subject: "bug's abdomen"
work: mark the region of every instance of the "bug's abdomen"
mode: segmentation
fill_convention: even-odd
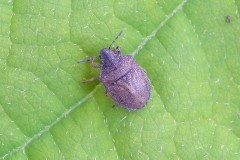
[[[118,79],[115,80],[110,83],[106,84],[105,86],[107,90],[110,94],[113,99],[120,105],[126,108],[134,110],[135,109],[141,108],[146,104],[150,97],[150,91],[151,87],[150,86],[150,82],[145,72],[140,66],[136,64],[137,65],[128,71]]]

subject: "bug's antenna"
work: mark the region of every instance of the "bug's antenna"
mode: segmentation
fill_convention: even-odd
[[[115,43],[115,41],[122,35],[123,31],[122,29],[112,42],[109,47],[110,50],[111,46]]]

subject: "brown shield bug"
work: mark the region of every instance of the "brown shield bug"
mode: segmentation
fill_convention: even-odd
[[[104,85],[106,90],[111,96],[114,101],[125,108],[132,110],[138,109],[144,107],[147,102],[150,98],[151,86],[150,82],[144,69],[140,67],[132,55],[123,55],[119,47],[112,49],[111,48],[112,45],[122,33],[122,30],[118,35],[112,42],[108,48],[103,48],[100,52],[99,56],[101,63],[97,64],[95,61],[97,57],[95,56],[84,59],[78,62],[81,63],[87,61],[91,61],[93,67],[100,68],[101,72],[99,76],[90,79],[83,82],[88,82],[94,80],[98,78]]]

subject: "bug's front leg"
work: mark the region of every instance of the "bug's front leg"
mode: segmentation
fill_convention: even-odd
[[[81,81],[84,83],[88,83],[98,79],[99,77],[100,76],[95,76],[89,79]]]
[[[108,91],[105,87],[105,96],[107,97],[109,92]]]
[[[91,60],[92,67],[97,68],[101,68],[101,64],[97,63],[96,62],[96,56],[94,56]]]
[[[91,56],[93,57],[88,57],[84,59],[78,61],[78,63],[83,63],[84,62],[91,61],[91,63],[92,67],[96,68],[100,68],[101,66],[101,64],[99,64],[96,62],[96,58],[98,57],[94,56]]]

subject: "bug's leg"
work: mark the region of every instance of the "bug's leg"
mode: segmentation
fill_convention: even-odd
[[[105,89],[105,94],[106,98],[108,95],[108,91],[109,90]]]
[[[96,63],[96,58],[98,57],[95,56],[91,56],[93,57],[88,57],[84,59],[78,61],[78,63],[83,63],[84,62],[91,61],[91,63],[92,67],[96,68],[100,68],[101,66],[101,64]]]
[[[84,63],[82,62],[93,61],[91,60],[96,59],[96,56],[91,56],[93,57],[88,57],[84,59],[79,60],[78,63]]]
[[[116,103],[112,105],[112,109],[115,109],[120,105]]]
[[[84,83],[88,83],[98,79],[100,77],[96,76],[89,79],[81,81]]]
[[[91,60],[92,67],[96,68],[100,68],[101,66],[101,64],[96,63],[96,56],[94,56]]]

